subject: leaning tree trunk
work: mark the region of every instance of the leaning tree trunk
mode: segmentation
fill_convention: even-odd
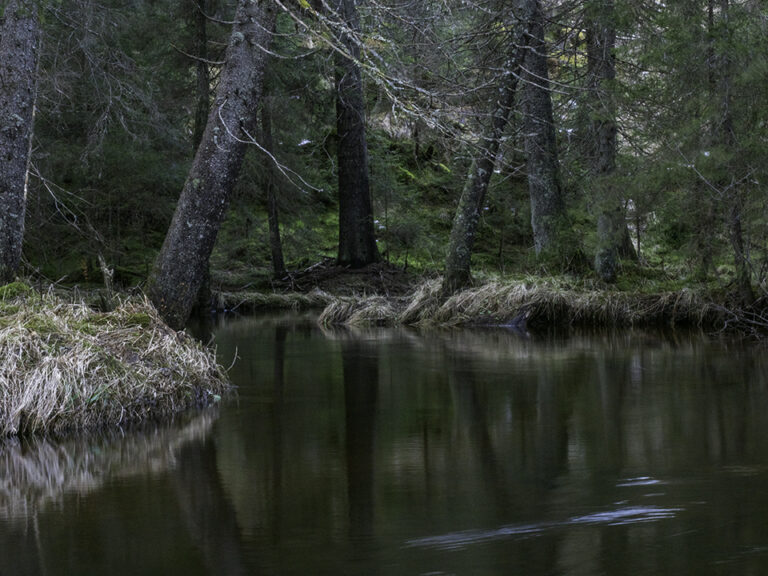
[[[354,0],[336,0],[335,4],[338,20],[337,40],[343,51],[335,50],[336,100],[338,146],[339,227],[338,264],[362,267],[380,260],[374,233],[372,204],[369,186],[368,155],[365,128],[365,111],[361,70],[359,65],[360,47],[355,36],[360,27]]]
[[[501,142],[515,98],[522,61],[525,55],[525,44],[528,38],[530,15],[522,12],[518,16],[518,33],[509,39],[510,56],[505,65],[505,69],[499,90],[500,96],[492,115],[490,131],[482,138],[480,156],[473,160],[459,203],[451,231],[442,291],[445,296],[469,285],[471,281],[471,254],[480,217],[481,210],[494,169]]]
[[[36,0],[8,0],[0,20],[0,156],[2,163],[0,170],[0,284],[12,281],[20,264],[24,232],[29,164],[30,160],[37,86],[37,74],[40,42],[39,5]]]
[[[566,246],[563,237],[567,224],[565,204],[561,188],[552,105],[548,76],[547,61],[548,48],[544,38],[544,16],[538,0],[523,0],[522,4],[528,7],[532,13],[529,39],[521,77],[524,82],[523,103],[525,143],[534,245],[537,256],[555,258],[561,261],[567,261],[572,247]]]
[[[594,264],[599,277],[607,282],[614,282],[617,276],[620,252],[626,232],[623,203],[619,192],[610,180],[616,168],[616,107],[610,83],[615,79],[614,49],[615,45],[614,0],[596,0],[590,7],[593,12],[587,26],[588,87],[591,104],[590,117],[590,170],[597,192],[598,221],[597,232],[597,247]]]
[[[239,0],[233,29],[227,50],[227,57],[205,131],[180,197],[172,222],[148,283],[148,294],[162,316],[172,328],[180,329],[186,323],[198,292],[234,185],[241,167],[246,147],[255,131],[257,110],[262,91],[263,77],[272,28],[276,15],[275,4],[270,0]]]

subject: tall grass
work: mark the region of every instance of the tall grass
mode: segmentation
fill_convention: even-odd
[[[130,299],[119,302],[113,311],[106,313],[97,312],[82,304],[66,302],[51,294],[42,296],[33,292],[10,300],[0,300],[0,437],[38,433],[59,433],[72,430],[119,426],[163,417],[195,406],[213,403],[228,387],[227,376],[216,361],[214,352],[183,333],[173,331],[164,324],[148,300]]]

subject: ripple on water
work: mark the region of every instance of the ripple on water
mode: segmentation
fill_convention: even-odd
[[[490,530],[470,530],[409,540],[405,543],[407,547],[415,547],[432,548],[444,550],[460,549],[471,545],[511,538],[521,538],[533,536],[549,531],[576,526],[591,525],[622,526],[654,522],[674,518],[683,508],[666,508],[654,506],[628,506],[586,515],[577,516],[561,521],[503,526],[499,528]]]
[[[638,477],[636,478],[630,478],[621,480],[615,485],[618,487],[626,487],[647,486],[664,484],[666,483],[651,477]]]

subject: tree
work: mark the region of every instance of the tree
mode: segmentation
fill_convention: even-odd
[[[468,285],[471,280],[471,255],[481,211],[491,178],[494,171],[501,143],[516,96],[522,61],[526,54],[526,43],[529,38],[532,12],[524,10],[530,6],[523,5],[517,16],[517,20],[512,33],[508,33],[506,39],[506,50],[508,54],[504,67],[504,72],[499,81],[498,98],[490,117],[490,127],[479,143],[479,155],[473,159],[465,185],[461,195],[451,231],[442,290],[444,295],[448,295]]]
[[[754,3],[733,3],[722,0],[685,0],[656,15],[657,33],[654,47],[645,54],[644,66],[655,73],[636,80],[656,103],[655,117],[642,117],[642,129],[654,149],[648,169],[663,174],[667,191],[664,200],[668,207],[658,206],[657,212],[666,211],[655,227],[664,231],[664,250],[683,248],[699,261],[698,278],[706,278],[714,264],[727,258],[733,263],[735,298],[742,306],[753,302],[750,211],[764,209],[764,196],[760,182],[764,180],[764,137],[765,68],[753,64],[756,55],[765,52],[766,30],[755,17],[760,8]]]
[[[373,214],[369,183],[368,154],[365,130],[365,105],[363,95],[362,74],[358,63],[360,58],[359,32],[360,24],[354,0],[336,0],[334,5],[338,21],[336,25],[336,40],[339,44],[334,51],[338,146],[339,232],[338,264],[356,267],[362,267],[380,260],[373,225]]]
[[[564,234],[567,228],[566,209],[561,186],[558,157],[547,61],[548,47],[544,34],[544,16],[539,0],[521,0],[520,5],[531,14],[526,51],[521,78],[524,82],[522,105],[528,180],[531,206],[531,221],[533,230],[535,251],[538,257],[552,257],[567,265],[573,254],[573,247],[566,244]]]
[[[617,146],[616,107],[612,84],[616,76],[614,51],[616,38],[613,0],[594,0],[587,7],[587,32],[588,88],[591,105],[589,120],[589,165],[592,182],[598,193],[597,203],[598,211],[597,234],[598,238],[594,264],[596,272],[605,282],[614,282],[617,276],[619,255],[627,231],[624,215],[623,199],[610,177],[615,173]]]
[[[193,39],[195,55],[195,72],[196,82],[195,86],[196,98],[194,115],[193,136],[192,141],[195,152],[202,139],[209,113],[210,97],[210,76],[207,46],[208,42],[206,8],[206,0],[191,1],[189,18],[193,32]]]
[[[720,16],[720,32],[719,45],[723,47],[714,53],[717,62],[718,92],[720,107],[720,114],[714,131],[721,147],[730,155],[738,148],[734,125],[732,89],[732,30],[729,20],[730,0],[719,0]],[[740,302],[744,305],[751,305],[755,299],[751,281],[751,272],[745,244],[743,228],[744,196],[734,172],[731,159],[726,158],[726,175],[720,186],[724,193],[727,205],[727,221],[729,232],[729,237],[733,251],[737,286]],[[709,14],[713,13],[713,0],[709,0]]]
[[[30,161],[37,90],[38,62],[41,35],[39,17],[40,6],[36,0],[9,0],[5,6],[0,25],[0,156],[2,163],[0,174],[0,283],[9,282],[14,278],[21,260],[27,197],[28,171]]]
[[[256,123],[256,115],[261,97],[267,53],[277,10],[271,0],[239,0],[226,59],[204,134],[183,189],[169,230],[148,282],[148,295],[162,316],[171,327],[179,329],[186,323],[202,282],[205,270],[227,207],[231,191],[239,174],[246,148],[253,139]]]
[[[278,205],[276,193],[277,181],[278,176],[274,166],[274,162],[271,156],[274,152],[272,129],[272,117],[269,100],[265,98],[261,110],[261,123],[262,145],[267,153],[263,154],[263,168],[265,176],[266,197],[271,259],[273,270],[273,276],[277,279],[284,278],[286,271],[280,234]]]

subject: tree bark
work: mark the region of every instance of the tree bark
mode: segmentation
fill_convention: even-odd
[[[208,64],[207,35],[207,21],[205,13],[206,5],[205,0],[192,2],[194,33],[194,54],[198,58],[195,65],[196,79],[196,102],[193,131],[193,154],[197,149],[202,139],[209,113],[210,101],[210,77]]]
[[[526,54],[525,45],[528,37],[531,14],[522,12],[518,13],[518,31],[509,41],[509,57],[505,65],[504,75],[500,82],[499,93],[491,119],[491,125],[487,134],[482,138],[480,155],[473,160],[459,203],[451,231],[442,290],[444,295],[449,295],[471,284],[471,255],[483,204],[494,169],[502,138],[515,100],[522,61]]]
[[[172,222],[148,283],[148,295],[162,316],[172,328],[181,329],[187,321],[197,293],[243,160],[245,150],[254,133],[258,104],[261,97],[264,71],[272,28],[276,15],[276,8],[272,0],[239,0],[234,24],[227,51],[227,57],[205,131],[180,197]]]
[[[616,107],[610,84],[615,78],[614,50],[615,46],[614,0],[597,0],[590,5],[591,12],[587,27],[588,87],[591,102],[590,119],[590,171],[597,190],[598,221],[597,230],[597,246],[594,263],[597,274],[606,282],[615,282],[619,264],[619,252],[622,247],[626,230],[623,205],[619,192],[609,179],[615,171],[617,146],[616,135]]]
[[[264,153],[263,158],[263,167],[265,174],[268,220],[271,256],[273,268],[273,276],[277,279],[282,278],[286,275],[286,271],[282,249],[279,224],[279,216],[276,192],[276,182],[277,176],[272,159]],[[268,153],[273,154],[273,143],[271,113],[266,97],[261,110],[261,121],[262,145]]]
[[[535,252],[539,257],[552,256],[564,261],[569,259],[562,237],[566,222],[565,204],[562,193],[547,64],[548,49],[544,36],[544,17],[539,0],[522,0],[521,4],[531,11],[531,23],[521,78],[524,82],[523,97],[524,128],[528,178]]]
[[[37,0],[8,0],[0,22],[0,160],[2,164],[0,171],[0,283],[7,283],[14,279],[21,260],[27,196],[28,175],[34,123],[34,114],[37,91],[37,77],[40,39],[39,6]]]
[[[368,155],[365,128],[365,110],[361,71],[359,66],[360,48],[354,35],[361,28],[354,0],[335,0],[335,7],[339,21],[337,40],[345,53],[335,51],[336,101],[338,145],[339,231],[338,264],[362,267],[380,260],[374,233],[372,204],[369,186]]]

